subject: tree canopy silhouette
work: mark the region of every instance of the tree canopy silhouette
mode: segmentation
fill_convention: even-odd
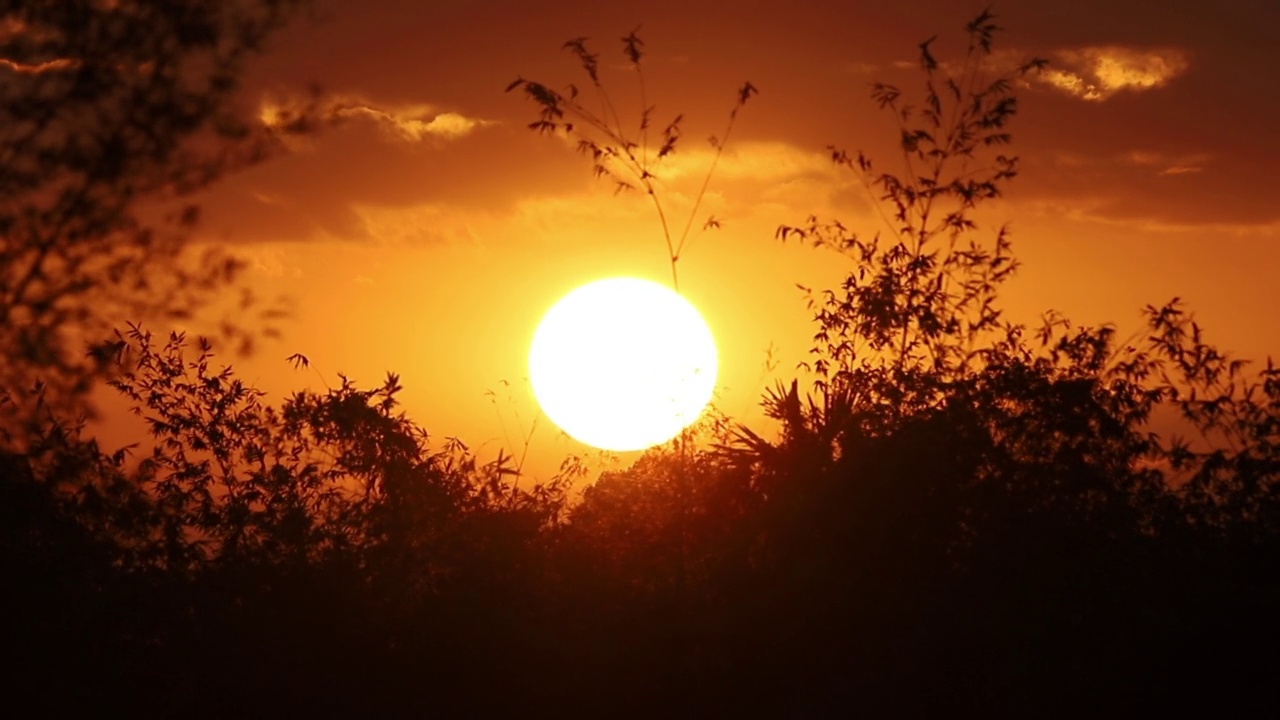
[[[259,160],[269,146],[265,135],[248,122],[232,99],[245,63],[303,0],[199,0],[177,3],[154,0],[27,2],[0,3],[0,296],[0,430],[29,419],[38,401],[64,412],[84,410],[83,398],[91,379],[107,366],[120,345],[107,343],[111,329],[126,320],[186,319],[235,278],[240,262],[225,252],[211,250],[201,258],[187,254],[186,233],[198,222],[199,212],[186,198],[231,168]],[[230,326],[245,340],[248,328]]]
[[[275,407],[214,359],[211,343],[174,334],[161,343],[137,325],[116,336],[122,364],[112,382],[148,423],[155,445],[136,463],[105,453],[75,425],[45,423],[21,452],[0,455],[0,571],[17,598],[6,694],[61,710],[116,708],[173,714],[360,713],[800,715],[926,715],[970,708],[997,715],[1196,711],[1263,717],[1280,705],[1273,678],[1280,667],[1280,521],[1280,373],[1271,362],[1256,370],[1213,347],[1179,302],[1147,308],[1147,338],[1118,344],[1112,327],[1077,327],[1051,313],[1039,330],[1012,323],[1001,314],[1000,287],[1016,267],[1008,233],[977,226],[971,211],[997,197],[1018,166],[1007,152],[1018,78],[1040,62],[1000,68],[993,15],[985,12],[967,26],[968,51],[959,63],[943,63],[922,43],[923,101],[909,111],[904,90],[877,84],[871,98],[898,119],[902,169],[895,175],[862,154],[831,149],[833,161],[860,175],[885,209],[878,236],[815,218],[775,234],[839,253],[850,269],[840,287],[810,293],[815,336],[809,364],[761,400],[780,428],[776,435],[713,416],[682,442],[651,450],[630,467],[605,473],[570,503],[575,466],[542,484],[529,484],[505,453],[485,463],[458,440],[432,437],[398,409],[399,378],[365,390],[346,378],[325,393],[300,392]],[[1149,419],[1161,406],[1181,411],[1190,439],[1157,435]],[[570,43],[591,74],[595,57]],[[638,62],[634,34],[623,47]]]

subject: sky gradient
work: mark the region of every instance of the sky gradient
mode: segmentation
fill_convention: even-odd
[[[796,283],[822,288],[836,285],[852,265],[829,253],[779,243],[774,230],[816,214],[870,235],[881,228],[859,179],[830,163],[826,145],[865,151],[886,169],[896,170],[893,125],[868,97],[872,80],[895,83],[911,95],[920,86],[916,44],[936,33],[940,60],[963,52],[963,24],[983,8],[944,2],[740,2],[730,11],[717,2],[559,3],[371,0],[325,3],[280,35],[246,77],[245,108],[270,125],[310,97],[331,126],[290,140],[278,158],[227,179],[199,199],[206,210],[199,241],[229,244],[252,260],[248,283],[292,298],[292,315],[252,359],[234,361],[245,378],[274,394],[335,383],[339,372],[372,386],[389,370],[402,374],[406,409],[433,433],[459,436],[484,456],[521,447],[537,413],[524,382],[527,350],[539,317],[561,294],[601,276],[634,275],[666,282],[669,273],[658,220],[643,195],[616,195],[565,142],[527,130],[537,108],[505,86],[519,75],[557,87],[585,80],[563,41],[586,35],[623,116],[639,119],[634,76],[624,65],[619,38],[638,26],[646,43],[645,82],[659,124],[683,112],[686,138],[661,177],[673,216],[682,224],[712,154],[706,137],[720,134],[743,80],[761,90],[742,111],[698,217],[714,213],[723,227],[696,236],[681,261],[681,290],[703,311],[721,351],[721,409],[752,423],[760,393],[776,379],[792,377],[814,331]],[[1280,8],[1271,2],[1137,4],[1089,1],[998,4],[997,63],[1044,56],[1050,69],[1020,91],[1020,112],[1010,128],[1022,169],[1003,199],[982,209],[980,234],[1008,221],[1022,269],[1003,294],[1010,318],[1032,323],[1050,307],[1083,324],[1114,322],[1124,336],[1139,328],[1141,307],[1183,297],[1218,344],[1247,358],[1280,353],[1275,275],[1280,266],[1280,213],[1273,171],[1280,166],[1280,51],[1272,40]],[[529,470],[545,476],[566,453],[584,450],[543,421],[531,435]],[[318,373],[295,371],[283,358],[297,351],[309,357]]]

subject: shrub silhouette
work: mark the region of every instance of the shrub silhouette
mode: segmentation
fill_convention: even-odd
[[[98,642],[130,660],[142,659],[138,691],[192,711],[208,706],[241,713],[258,702],[302,702],[292,693],[336,672],[341,651],[385,661],[397,638],[415,633],[456,647],[479,636],[467,597],[491,604],[533,568],[528,558],[540,530],[557,517],[565,500],[566,480],[559,478],[521,490],[515,486],[508,456],[483,465],[457,439],[438,447],[397,409],[398,379],[392,374],[380,388],[361,390],[348,380],[324,394],[297,393],[276,410],[226,368],[216,370],[208,341],[200,340],[193,354],[180,333],[157,346],[149,333],[135,327],[119,337],[137,360],[111,383],[134,402],[152,430],[154,449],[131,465],[123,452],[107,458],[73,428],[51,433],[27,456],[5,456],[26,475],[4,480],[24,521],[11,526],[5,555],[37,575],[24,583],[34,594],[65,582],[134,604],[109,607],[82,638],[54,637],[59,647]],[[91,685],[62,699],[87,703],[127,699],[130,692]],[[64,607],[30,609],[56,631]],[[81,559],[84,571],[64,567],[63,554]],[[31,647],[51,642],[50,636],[32,632]],[[229,697],[219,697],[222,682],[240,688]],[[281,677],[276,663],[298,667]],[[110,581],[104,589],[91,573],[101,573]],[[312,657],[295,654],[319,644]]]
[[[817,327],[810,370],[815,397],[785,384],[765,396],[766,410],[783,428],[775,442],[744,427],[717,451],[739,468],[739,501],[720,508],[737,534],[738,568],[685,591],[705,600],[734,576],[735,601],[720,607],[714,624],[727,628],[719,659],[779,709],[832,710],[852,704],[892,712],[938,711],[957,703],[1020,711],[1170,701],[1161,688],[1169,675],[1186,679],[1198,653],[1227,647],[1203,637],[1221,593],[1192,591],[1179,574],[1211,554],[1221,564],[1212,575],[1232,586],[1256,574],[1260,557],[1274,558],[1275,416],[1273,367],[1246,381],[1242,367],[1209,345],[1176,305],[1150,309],[1147,347],[1118,346],[1111,327],[1075,328],[1051,314],[1038,332],[1002,320],[999,286],[1017,267],[1004,229],[984,243],[970,213],[1016,175],[1017,159],[1002,152],[1016,108],[1015,80],[1044,66],[1039,59],[991,74],[994,16],[985,12],[968,24],[969,46],[953,77],[933,55],[930,40],[919,46],[925,93],[916,111],[898,88],[877,83],[871,98],[899,120],[903,174],[883,173],[864,155],[831,148],[832,160],[858,174],[884,206],[885,231],[866,239],[836,221],[810,220],[776,234],[846,254],[853,266],[842,286],[810,295]],[[678,484],[658,480],[690,460],[673,455],[638,464],[625,486],[606,476],[573,515],[579,531],[607,532],[583,546],[627,558],[627,581],[641,599],[672,583],[697,551],[672,546],[671,519],[688,510],[673,498]],[[1239,689],[1230,699],[1198,696],[1203,702],[1265,708],[1269,696],[1252,664],[1275,668],[1275,653],[1255,653],[1203,678],[1212,686]],[[1152,433],[1146,423],[1156,405],[1174,401],[1209,443],[1198,452]],[[706,653],[693,638],[709,619],[690,620],[682,636],[668,627],[682,618],[668,615],[660,622],[687,644],[655,650],[648,660]],[[1250,586],[1249,620],[1233,627],[1277,628],[1256,603],[1275,596],[1274,582]],[[525,86],[545,108],[536,131],[557,120],[558,97],[539,98],[546,88]],[[690,686],[655,673],[650,682],[687,697]],[[649,520],[667,506],[666,528]]]
[[[875,85],[872,97],[902,121],[903,175],[887,174],[863,155],[831,152],[884,201],[886,230],[867,241],[832,220],[781,228],[776,235],[834,249],[851,262],[841,287],[812,293],[816,338],[807,373],[766,393],[762,403],[781,428],[775,438],[714,416],[681,443],[653,449],[627,469],[604,473],[571,504],[568,474],[523,487],[507,455],[483,464],[458,440],[436,441],[397,408],[398,378],[365,390],[346,379],[326,393],[299,392],[277,408],[214,361],[210,344],[173,335],[160,344],[137,325],[116,337],[127,361],[113,381],[150,424],[156,447],[141,458],[105,454],[75,426],[46,423],[21,452],[0,456],[4,498],[3,571],[22,590],[9,691],[15,701],[58,687],[39,701],[56,709],[119,707],[151,713],[260,714],[283,710],[377,714],[558,712],[564,714],[924,715],[972,708],[1001,716],[1193,710],[1257,717],[1276,708],[1280,536],[1276,508],[1280,380],[1272,363],[1255,372],[1212,346],[1179,303],[1149,308],[1146,340],[1118,344],[1111,327],[1075,327],[1051,313],[1038,331],[1006,322],[1000,312],[999,285],[1016,266],[1007,234],[997,230],[985,244],[969,213],[1012,179],[1017,160],[1002,153],[1015,109],[1012,78],[1038,62],[985,76],[997,27],[988,12],[971,22],[966,60],[945,65],[923,43],[924,103],[908,114],[899,89]],[[1194,441],[1155,435],[1148,420],[1161,405],[1182,411]]]

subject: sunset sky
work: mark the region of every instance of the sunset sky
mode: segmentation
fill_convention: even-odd
[[[684,144],[662,174],[672,214],[682,224],[712,152],[705,138],[721,133],[738,89],[747,79],[761,90],[743,109],[697,222],[714,213],[723,228],[696,236],[681,263],[681,289],[705,314],[721,349],[721,409],[738,419],[758,420],[757,399],[774,378],[790,378],[814,331],[796,284],[833,287],[850,267],[835,255],[777,242],[775,229],[816,214],[870,234],[880,228],[858,179],[828,161],[827,144],[862,151],[894,170],[893,127],[867,96],[874,79],[917,89],[917,43],[936,33],[940,59],[963,51],[963,24],[983,8],[949,2],[563,2],[367,0],[325,2],[278,37],[249,72],[243,101],[265,122],[304,99],[314,84],[335,126],[289,141],[287,152],[259,167],[231,176],[201,198],[206,214],[199,240],[230,244],[251,259],[250,284],[293,298],[293,314],[252,359],[234,361],[243,376],[279,399],[290,390],[336,384],[337,372],[373,386],[389,371],[401,373],[407,411],[436,435],[458,435],[485,456],[519,445],[536,412],[524,382],[527,350],[539,317],[557,298],[580,284],[613,274],[667,280],[666,257],[657,218],[641,194],[615,196],[566,142],[529,131],[536,106],[504,88],[519,75],[558,87],[584,79],[563,41],[585,35],[604,63],[603,80],[637,120],[634,76],[624,66],[619,38],[640,25],[648,93],[662,124],[678,112],[686,115]],[[997,4],[1002,58],[1046,57],[1050,69],[1020,93],[1020,111],[1011,128],[1023,169],[1003,199],[983,210],[984,234],[1008,220],[1023,268],[1004,295],[1010,317],[1034,323],[1044,309],[1056,308],[1078,323],[1115,322],[1123,337],[1139,327],[1141,307],[1184,297],[1218,343],[1246,358],[1279,354],[1280,207],[1274,171],[1280,166],[1280,47],[1274,41],[1280,6],[1269,1],[1147,3],[1039,0]],[[584,450],[543,421],[531,439],[529,470],[545,476],[566,453]],[[283,358],[298,351],[309,357],[317,372],[294,370]],[[778,369],[765,372],[766,349],[773,345]]]

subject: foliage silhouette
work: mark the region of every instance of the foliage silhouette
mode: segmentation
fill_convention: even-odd
[[[85,410],[85,394],[93,378],[108,368],[119,345],[100,342],[114,325],[127,318],[186,319],[235,279],[241,263],[227,252],[212,250],[196,259],[184,239],[200,215],[188,197],[230,169],[260,160],[271,147],[270,137],[241,118],[232,97],[245,62],[291,15],[302,0],[200,0],[178,4],[157,1],[29,3],[9,1],[0,6],[5,31],[0,42],[0,128],[0,344],[6,348],[0,368],[0,431],[12,435],[39,402],[65,413]],[[224,334],[246,344],[253,335],[247,328],[227,323]],[[254,300],[246,293],[242,310]]]
[[[299,392],[277,408],[214,361],[210,344],[172,335],[162,345],[136,325],[115,339],[125,350],[115,383],[149,423],[156,447],[140,458],[104,453],[75,426],[45,424],[23,453],[0,455],[0,567],[19,601],[6,688],[12,702],[35,698],[52,710],[120,708],[155,714],[235,715],[292,712],[621,715],[926,715],[968,708],[1000,716],[1189,711],[1264,717],[1280,703],[1272,679],[1280,667],[1278,477],[1280,466],[1280,378],[1272,362],[1255,372],[1212,346],[1180,303],[1149,307],[1146,340],[1119,344],[1111,327],[1076,327],[1051,313],[1038,331],[1005,322],[997,300],[1014,262],[1006,233],[982,245],[969,212],[996,195],[1017,165],[1011,158],[983,164],[984,151],[999,151],[1014,111],[1012,85],[983,80],[996,29],[988,12],[970,23],[968,60],[949,66],[921,45],[926,111],[904,115],[899,91],[876,85],[873,97],[903,121],[904,162],[927,167],[899,178],[833,150],[886,204],[887,239],[863,241],[833,221],[778,232],[839,251],[852,261],[843,286],[813,295],[816,342],[808,377],[781,384],[762,400],[782,429],[775,439],[715,416],[693,430],[703,441],[653,449],[627,470],[605,473],[572,506],[567,499],[572,470],[539,486],[520,487],[510,457],[482,464],[456,439],[437,443],[397,408],[398,378],[365,390],[346,380],[324,393]],[[1161,406],[1180,410],[1195,440],[1161,437],[1148,422]]]
[[[726,126],[721,135],[709,138],[715,153],[684,225],[676,236],[661,196],[659,172],[662,161],[675,152],[682,137],[683,114],[678,114],[661,130],[660,138],[650,138],[656,106],[649,104],[642,67],[644,43],[637,28],[621,39],[625,59],[636,75],[642,112],[634,131],[624,125],[600,76],[599,55],[589,51],[586,37],[566,41],[563,47],[576,57],[589,80],[600,106],[598,112],[588,107],[577,86],[570,83],[562,93],[543,83],[519,77],[507,86],[506,91],[520,90],[539,107],[539,119],[530,123],[529,128],[540,133],[552,134],[560,132],[576,140],[576,150],[591,159],[593,176],[609,179],[617,192],[640,189],[652,200],[662,230],[674,289],[678,289],[678,264],[691,239],[690,233],[712,177],[735,125],[739,111],[758,90],[748,81],[738,90],[736,103],[730,111]],[[710,215],[701,227],[703,231],[718,228],[721,221]]]
[[[488,597],[530,570],[523,566],[540,531],[557,518],[565,502],[568,478],[556,478],[523,491],[514,485],[510,457],[481,465],[458,439],[431,448],[426,433],[397,410],[398,379],[392,374],[381,387],[363,391],[347,380],[324,394],[296,393],[278,409],[263,404],[261,393],[241,383],[228,368],[214,369],[209,342],[200,340],[193,357],[179,333],[157,347],[150,334],[136,327],[119,337],[137,360],[111,383],[133,401],[154,435],[154,449],[131,467],[123,451],[108,458],[74,428],[54,427],[25,457],[7,456],[28,478],[6,478],[5,490],[21,499],[4,556],[31,568],[26,586],[38,590],[64,582],[66,552],[115,582],[103,594],[124,593],[155,616],[135,615],[127,606],[85,635],[110,643],[117,654],[143,657],[154,644],[173,656],[160,665],[144,665],[148,690],[192,710],[215,699],[214,707],[241,708],[259,693],[276,698],[283,688],[259,685],[252,672],[269,666],[220,667],[263,643],[278,662],[294,662],[292,643],[310,644],[334,631],[325,612],[387,613],[413,627],[403,608],[419,611],[432,607],[463,615],[455,621],[468,624],[466,596]],[[202,671],[243,684],[244,698],[216,699],[206,690],[186,687]],[[357,620],[349,630],[373,635],[368,652],[387,651],[402,628]],[[194,666],[166,685],[169,660]],[[108,689],[90,686],[80,701],[97,702]],[[192,613],[215,627],[192,627],[182,616]],[[34,631],[29,645],[38,646],[51,639]],[[66,608],[31,610],[37,618]],[[117,624],[138,633],[112,634]],[[67,550],[67,542],[94,550]],[[232,632],[219,638],[217,626]]]

